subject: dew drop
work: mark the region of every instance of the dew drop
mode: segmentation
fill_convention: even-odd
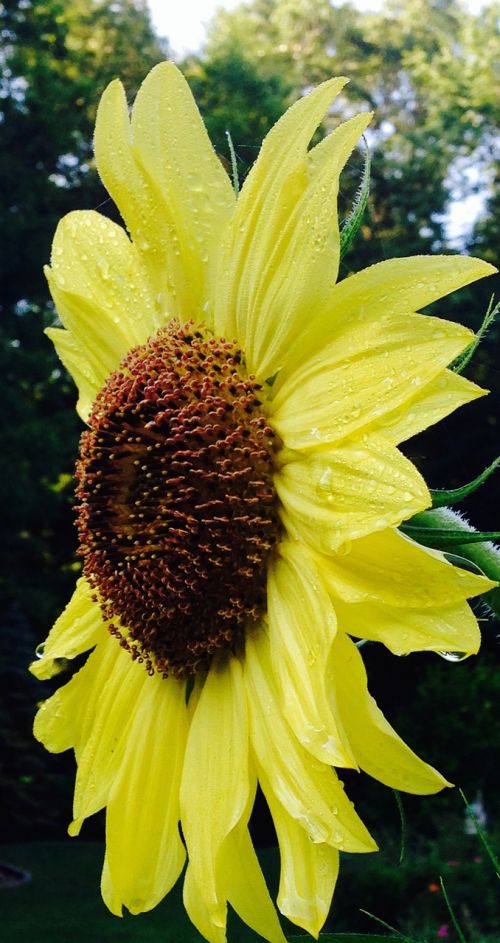
[[[103,280],[108,280],[110,276],[110,267],[108,261],[104,258],[100,258],[97,263],[97,266]]]
[[[36,658],[40,659],[44,656],[45,644],[46,643],[41,643],[36,647],[35,652]]]
[[[452,652],[445,651],[441,652],[436,653],[446,661],[454,663],[463,661],[470,657],[469,653],[457,652]]]

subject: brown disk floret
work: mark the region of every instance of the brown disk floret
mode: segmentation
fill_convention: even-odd
[[[262,414],[258,384],[247,376],[236,344],[211,337],[206,330],[173,322],[147,343],[132,350],[98,395],[90,420],[90,429],[83,433],[77,470],[78,525],[85,576],[96,592],[109,629],[133,655],[145,661],[149,670],[184,678],[207,666],[213,654],[220,649],[236,650],[247,626],[259,618],[265,606],[266,566],[269,553],[280,535],[273,475],[276,438]]]

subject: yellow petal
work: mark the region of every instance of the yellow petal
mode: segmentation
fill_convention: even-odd
[[[216,925],[209,911],[203,894],[198,887],[195,880],[192,865],[188,861],[183,884],[183,904],[191,921],[202,936],[211,943],[226,943],[226,928],[227,906],[222,920]]]
[[[439,421],[461,406],[485,395],[487,391],[461,376],[449,370],[444,370],[403,407],[388,413],[379,420],[380,430],[385,438],[397,445]]]
[[[39,680],[45,680],[58,673],[59,667],[57,663],[58,659],[72,659],[93,647],[102,639],[108,636],[102,620],[99,606],[92,599],[93,592],[85,579],[79,578],[74,593],[70,601],[55,623],[42,647],[41,657],[30,665],[30,670]]]
[[[108,801],[106,824],[107,862],[109,877],[117,898],[134,914],[153,909],[171,888],[179,876],[185,860],[185,851],[179,833],[179,788],[187,731],[187,721],[185,701],[185,685],[173,679],[165,680],[157,674],[146,679],[141,698],[135,709],[125,755]]]
[[[420,256],[390,259],[371,266],[349,277],[338,283],[324,308],[316,310],[304,325],[302,333],[289,348],[284,369],[277,379],[273,389],[276,393],[283,382],[287,381],[302,364],[322,350],[329,335],[324,322],[330,327],[333,338],[349,327],[359,327],[371,321],[382,324],[386,342],[390,344],[390,324],[395,315],[403,316],[419,310],[450,293],[478,279],[495,273],[496,269],[482,260],[458,255],[444,256]]]
[[[276,799],[264,776],[261,786],[269,806],[277,834],[281,858],[280,881],[278,896],[278,905],[281,912],[290,920],[317,938],[328,915],[339,869],[339,851],[326,844],[312,842],[304,828],[292,818]]]
[[[268,889],[247,828],[245,823],[241,823],[233,829],[224,842],[221,849],[219,865],[229,902],[240,918],[258,934],[271,943],[286,943],[275,908],[270,897]]]
[[[366,438],[338,444],[334,448],[310,453],[301,458],[287,462],[275,476],[276,491],[287,513],[306,540],[310,539],[318,550],[327,553],[338,550],[346,542],[400,523],[431,504],[431,498],[424,480],[413,464],[390,443],[379,435],[373,434]]]
[[[134,715],[148,691],[149,678],[143,666],[130,658],[129,654],[121,649],[116,640],[110,639],[109,646],[114,648],[114,660],[111,667],[103,660],[91,692],[86,692],[86,705],[81,714],[81,734],[75,746],[77,766],[73,807],[74,820],[69,829],[70,836],[78,834],[84,820],[105,806],[126,749],[128,749],[130,729]],[[82,691],[82,701],[85,696]]]
[[[172,63],[161,63],[150,72],[137,95],[130,126],[124,90],[116,80],[106,90],[99,105],[95,134],[95,153],[100,176],[118,206],[149,273],[159,311],[186,321],[192,318],[210,320],[210,312],[204,309],[212,294],[221,236],[233,210],[234,196],[229,179],[214,152],[188,86],[181,74]]]
[[[208,913],[216,925],[225,926],[226,902],[217,867],[217,858],[224,839],[243,816],[250,790],[248,763],[248,725],[241,667],[237,659],[233,658],[226,665],[212,664],[191,721],[181,785],[182,826],[195,881],[203,894]]]
[[[323,762],[344,767],[356,766],[344,729],[338,722],[338,714],[330,709],[326,693],[326,669],[333,639],[336,632],[335,614],[328,595],[321,582],[321,576],[306,549],[299,545],[285,542],[280,545],[281,556],[270,568],[268,584],[268,605],[270,654],[279,688],[284,715],[301,744],[311,753]]]
[[[106,633],[89,657],[85,664],[71,679],[67,684],[59,688],[49,699],[42,703],[34,722],[34,735],[51,752],[61,752],[72,747],[78,750],[80,743],[85,741],[86,727],[93,722],[97,702],[105,681],[113,669],[119,647],[114,639]]]
[[[258,765],[259,780],[262,772],[274,794],[290,815],[302,826],[313,841],[324,843],[349,851],[364,852],[376,850],[376,845],[345,795],[342,785],[331,767],[312,758],[295,737],[285,720],[273,680],[273,672],[268,643],[263,629],[257,637],[247,637],[245,661],[245,679],[250,709],[252,746]]]
[[[410,313],[388,313],[375,318],[367,315],[364,323],[354,317],[351,322],[340,319],[332,329],[332,340],[314,357],[304,362],[278,391],[270,407],[272,423],[287,447],[294,449],[313,448],[339,442],[379,425],[381,417],[397,409],[405,407],[422,385],[431,381],[470,342],[472,335],[468,329],[454,323]]]
[[[432,794],[450,784],[433,768],[420,759],[397,735],[368,692],[366,674],[361,656],[353,642],[344,633],[339,633],[334,644],[331,663],[331,684],[335,690],[342,717],[360,767],[367,773],[390,787],[418,794]]]
[[[486,592],[496,584],[479,575],[474,574],[451,565],[441,552],[422,547],[396,530],[390,528],[352,542],[347,554],[322,557],[322,575],[333,594],[348,602],[378,601],[396,607],[426,608],[461,602],[466,598]]]
[[[367,601],[362,603],[348,604],[335,599],[335,608],[341,629],[348,634],[367,639],[381,642],[396,655],[405,655],[414,651],[458,652],[469,655],[478,652],[481,639],[478,623],[467,602],[452,605],[423,608],[411,608],[390,606],[382,603]]]
[[[246,353],[249,369],[254,372],[256,363],[253,338],[257,336],[260,320],[257,299],[272,278],[272,272],[268,266],[279,237],[307,189],[309,178],[306,147],[332,101],[346,82],[345,78],[338,78],[324,83],[294,104],[277,123],[264,140],[259,156],[246,180],[241,192],[231,227],[224,242],[221,265],[223,277],[217,293],[215,321],[216,330],[223,336],[237,336]],[[288,230],[286,243],[293,234]],[[275,255],[273,270],[279,260]],[[278,251],[283,255],[284,245]]]
[[[88,421],[96,395],[104,384],[108,374],[97,351],[83,350],[68,331],[57,328],[48,328],[44,331],[54,345],[59,358],[73,379],[78,390],[79,396],[76,408],[79,415],[84,422]]]
[[[61,320],[83,351],[90,350],[93,356],[99,359],[103,371],[112,372],[131,347],[147,340],[160,324],[155,315],[154,303],[137,251],[122,228],[95,211],[76,211],[65,216],[58,225],[52,246],[51,265],[46,272],[52,295]]]
[[[291,210],[284,206],[275,231],[266,231],[269,248],[268,256],[263,258],[259,283],[253,289],[251,302],[252,306],[247,319],[244,347],[249,368],[261,381],[274,374],[285,364],[291,341],[300,334],[312,311],[324,305],[333,290],[337,275],[340,244],[337,211],[337,197],[340,171],[370,120],[370,114],[361,114],[340,125],[331,135],[311,152],[306,161],[307,175],[303,194]],[[265,218],[269,215],[271,209],[265,205],[262,211]]]

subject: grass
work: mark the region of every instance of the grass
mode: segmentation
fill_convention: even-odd
[[[2,937],[12,943],[132,943],[200,943],[203,939],[189,921],[182,905],[182,891],[180,882],[155,911],[135,917],[127,914],[121,919],[112,916],[103,905],[99,890],[100,873],[104,851],[101,842],[38,842],[0,846],[0,861],[31,872],[31,881],[12,889],[0,888],[0,902]],[[231,938],[243,943],[255,943],[257,936],[231,913],[229,923]],[[265,861],[275,870],[276,855],[273,861]],[[269,859],[269,853],[264,853],[264,858]]]

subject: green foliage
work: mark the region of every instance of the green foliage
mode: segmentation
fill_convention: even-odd
[[[39,744],[34,743],[32,731],[34,706],[42,694],[39,683],[27,671],[27,665],[33,658],[35,638],[27,620],[16,606],[2,613],[0,624],[0,740],[2,744],[2,755],[0,765],[0,833],[3,841],[16,837],[53,834],[59,827],[61,812],[69,817],[71,808],[69,780],[64,771],[65,763],[54,761]]]
[[[484,651],[473,661],[451,664],[436,658],[422,656],[416,667],[418,671],[418,685],[413,692],[410,710],[392,708],[391,719],[401,736],[409,742],[414,750],[442,771],[450,781],[460,784],[468,796],[474,796],[480,788],[484,793],[486,807],[493,820],[500,815],[500,775],[494,746],[500,739],[500,719],[497,708],[500,696],[500,678],[497,665],[494,631],[490,640],[487,628],[483,620],[484,637]],[[452,803],[452,793],[442,796],[447,803]]]

